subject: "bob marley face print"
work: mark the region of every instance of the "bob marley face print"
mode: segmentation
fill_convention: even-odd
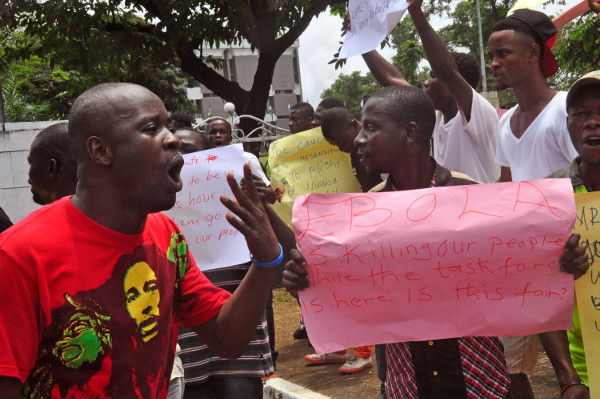
[[[66,306],[71,305],[72,314],[64,326],[61,339],[57,341],[52,353],[63,365],[73,369],[78,369],[85,363],[93,363],[101,357],[103,357],[110,351],[111,338],[107,323],[111,318],[102,314],[99,306],[92,301],[87,303],[74,300],[70,295],[65,294],[65,298]]]
[[[158,282],[155,274],[147,263],[143,262],[138,262],[131,266],[125,275],[124,286],[124,290],[126,297],[126,304],[127,310],[130,316],[135,322],[139,330],[143,341],[147,342],[158,334],[160,294],[158,288]]]
[[[53,310],[54,324],[45,329],[36,365],[25,384],[22,396],[26,398],[41,398],[50,397],[55,386],[59,381],[68,379],[71,383],[62,385],[58,388],[63,393],[74,385],[82,385],[91,379],[94,374],[100,371],[111,351],[110,317],[104,308],[95,299],[91,298],[90,292],[84,292],[73,295],[64,294],[65,301],[63,305]]]
[[[65,398],[134,398],[159,397],[169,389],[170,369],[174,356],[173,339],[176,335],[172,321],[178,319],[182,301],[181,294],[182,275],[187,264],[187,244],[179,232],[174,232],[164,253],[155,244],[139,245],[130,253],[124,253],[119,256],[106,280],[102,279],[95,288],[63,294],[64,302],[52,311],[51,322],[44,330],[35,365],[25,384],[22,397],[33,399],[56,397]]]
[[[109,339],[108,335],[102,335],[99,321],[83,313],[76,313],[71,317],[66,328],[63,332],[62,338],[56,344],[53,353],[64,365],[70,368],[78,369],[86,362],[91,363],[95,362],[99,356],[105,353],[105,345]]]

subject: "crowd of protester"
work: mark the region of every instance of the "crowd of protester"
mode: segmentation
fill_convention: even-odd
[[[245,152],[244,179],[238,183],[232,174],[226,177],[235,199],[222,196],[220,201],[232,214],[227,219],[245,238],[252,257],[249,263],[200,272],[177,225],[159,211],[171,209],[182,184],[179,174],[184,165],[182,154],[231,145],[233,127],[220,117],[194,128],[192,119],[180,112],[168,113],[160,99],[146,88],[128,83],[105,83],[87,90],[74,102],[67,122],[50,126],[37,135],[29,150],[29,180],[34,201],[44,206],[14,225],[0,208],[0,214],[0,292],[0,396],[8,398],[204,398],[247,399],[262,398],[263,381],[275,373],[277,358],[271,289],[281,283],[293,294],[310,286],[304,256],[297,250],[293,232],[271,207],[278,196],[257,156]],[[314,109],[309,103],[299,103],[290,109],[289,128],[291,135],[319,126],[326,141],[348,154],[362,192],[383,192],[556,177],[570,177],[575,193],[600,190],[600,70],[581,76],[567,92],[556,91],[546,81],[559,69],[547,41],[557,33],[552,21],[542,12],[521,9],[495,24],[487,44],[492,72],[498,89],[512,89],[518,103],[502,115],[477,91],[481,69],[474,56],[450,52],[422,13],[421,0],[412,0],[408,11],[421,38],[432,71],[424,90],[410,85],[392,64],[374,50],[362,56],[382,88],[366,101],[359,121],[340,99],[325,99]],[[373,367],[373,351],[381,384],[379,398],[534,398],[529,379],[542,346],[552,363],[562,399],[589,399],[588,376],[578,314],[575,306],[571,331],[552,331],[525,337],[458,337],[450,339],[370,345],[329,353],[307,353],[305,361],[315,364],[339,363],[341,373],[352,374]],[[580,278],[589,266],[586,250],[576,234],[570,236],[558,261],[562,271]],[[293,338],[308,339],[306,328],[301,319]]]

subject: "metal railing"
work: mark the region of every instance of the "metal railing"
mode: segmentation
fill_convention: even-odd
[[[225,111],[230,115],[226,118],[218,117],[209,117],[193,127],[203,130],[203,129],[207,124],[213,120],[222,119],[226,120],[232,125],[232,142],[234,143],[263,142],[268,148],[268,144],[272,141],[288,136],[290,133],[289,129],[282,128],[259,118],[249,115],[235,115],[235,109],[232,103],[226,103],[224,107]],[[239,127],[241,119],[251,119],[259,124],[256,128],[246,133]]]

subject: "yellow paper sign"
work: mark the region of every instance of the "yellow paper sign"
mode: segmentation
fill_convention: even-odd
[[[600,191],[590,193],[575,193],[575,198],[577,210],[577,218],[575,223],[574,232],[581,234],[581,242],[587,244],[590,267],[586,275],[576,280],[575,287],[579,317],[587,367],[590,394],[592,398],[600,397],[600,362],[600,253],[597,249],[600,249]]]
[[[349,154],[341,152],[338,148],[329,144],[324,138],[319,127],[302,132],[274,141],[269,148],[269,165],[271,169],[271,188],[284,188],[285,191],[281,199],[281,203],[277,202],[273,205],[273,209],[287,224],[291,226],[293,200],[297,195],[312,193],[347,193],[360,192],[360,187],[353,172]]]

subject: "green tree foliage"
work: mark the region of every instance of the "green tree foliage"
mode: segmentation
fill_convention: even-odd
[[[12,122],[59,119],[60,115],[54,111],[52,102],[58,100],[56,89],[66,78],[64,71],[57,67],[52,67],[38,57],[33,56],[28,59],[11,63],[6,63],[6,54],[15,46],[33,45],[32,41],[23,41],[24,35],[20,32],[11,32],[5,29],[0,29],[0,39],[5,44],[0,50],[0,82],[2,89],[5,121]]]
[[[354,116],[360,119],[361,115],[361,100],[364,104],[370,95],[377,91],[380,87],[374,77],[369,72],[366,76],[361,74],[356,70],[349,75],[341,74],[332,85],[331,87],[323,91],[320,98],[337,98],[345,102],[347,108]]]
[[[560,30],[553,50],[559,64],[559,71],[550,81],[565,90],[578,77],[587,72],[597,69],[600,64],[600,20],[594,13],[588,12]],[[471,54],[480,60],[476,2],[471,0],[464,0],[457,2],[424,1],[423,10],[432,22],[440,19],[451,22],[438,29],[438,33],[450,51],[463,51]],[[386,43],[398,50],[392,61],[408,80],[413,84],[423,79],[424,71],[419,70],[418,66],[425,58],[419,37],[408,15],[390,34]],[[516,0],[480,0],[484,54],[488,91],[496,90],[489,66],[489,60],[486,56],[487,48],[487,41],[494,23],[505,17],[508,11],[514,4]],[[515,104],[516,100],[511,90],[499,91],[500,105],[503,109]],[[565,0],[553,0],[549,4],[565,4]],[[337,62],[335,66],[341,66],[344,62]]]
[[[423,80],[423,76],[421,76],[423,72],[419,66],[420,61],[426,57],[419,37],[411,18],[404,18],[394,29],[391,33],[389,39],[390,44],[398,51],[392,58],[392,62],[401,73],[407,81],[414,85],[418,84]]]
[[[563,89],[567,89],[575,80],[584,74],[592,71],[600,69],[600,18],[592,12],[588,12],[561,29],[561,34],[558,39],[554,49],[554,53],[557,59],[559,66],[559,70],[557,81]]]
[[[559,72],[549,81],[566,90],[575,79],[585,73],[598,68],[600,64],[600,21],[595,14],[589,12],[559,30],[557,41],[553,49],[559,65]],[[438,3],[431,3],[430,12],[440,12],[449,16],[451,23],[445,26],[438,31],[443,40],[450,49],[466,49],[480,60],[476,5],[474,1],[460,1],[453,9]],[[482,33],[484,44],[484,56],[487,51],[487,39],[495,22],[505,17],[508,11],[514,4],[515,0],[480,0],[482,25]],[[517,103],[516,99],[510,90],[499,91],[500,106],[505,109]],[[487,91],[496,90],[489,66],[489,57],[484,57],[486,63]],[[565,4],[565,0],[552,0],[549,4]]]
[[[8,0],[5,5],[0,5],[0,17],[3,24],[14,29],[24,29],[28,34],[38,37],[43,45],[35,50],[41,57],[52,53],[55,59],[93,76],[102,76],[102,80],[122,80],[125,76],[140,83],[146,80],[159,81],[159,87],[166,87],[179,69],[207,87],[221,97],[234,103],[238,111],[263,118],[276,62],[306,28],[311,20],[330,5],[342,1],[312,0],[280,1],[276,0],[124,0],[49,0],[42,2],[35,0]],[[203,54],[203,48],[242,43],[247,41],[252,48],[259,50],[258,65],[251,90],[245,90],[236,82],[230,81],[219,72],[220,62]]]
[[[47,120],[52,119],[50,111],[50,103],[39,98],[35,99],[27,98],[20,87],[18,78],[11,70],[4,74],[1,85],[5,122],[18,122],[42,120]]]
[[[21,31],[13,31],[6,28],[0,30],[0,39],[4,46],[0,53],[3,62],[0,66],[0,79],[7,82],[11,77],[16,79],[14,89],[23,104],[47,104],[45,111],[33,119],[24,119],[20,116],[18,120],[47,120],[66,119],[71,105],[76,97],[91,86],[105,81],[125,81],[138,83],[148,87],[160,96],[170,110],[180,110],[193,113],[194,105],[187,98],[185,87],[188,80],[181,72],[170,65],[156,66],[148,59],[138,64],[122,61],[119,69],[114,67],[115,76],[106,72],[108,65],[101,65],[92,69],[80,68],[76,65],[71,65],[51,50],[40,51],[39,48],[44,45],[40,40]],[[12,116],[8,121],[16,121]]]
[[[477,13],[476,5],[475,1],[462,1],[457,3],[455,8],[448,13],[451,23],[441,28],[438,32],[448,47],[452,49],[461,48],[465,51],[480,59]],[[480,0],[482,31],[485,52],[487,45],[487,39],[491,33],[492,27],[496,21],[504,18],[515,1],[504,1]]]

